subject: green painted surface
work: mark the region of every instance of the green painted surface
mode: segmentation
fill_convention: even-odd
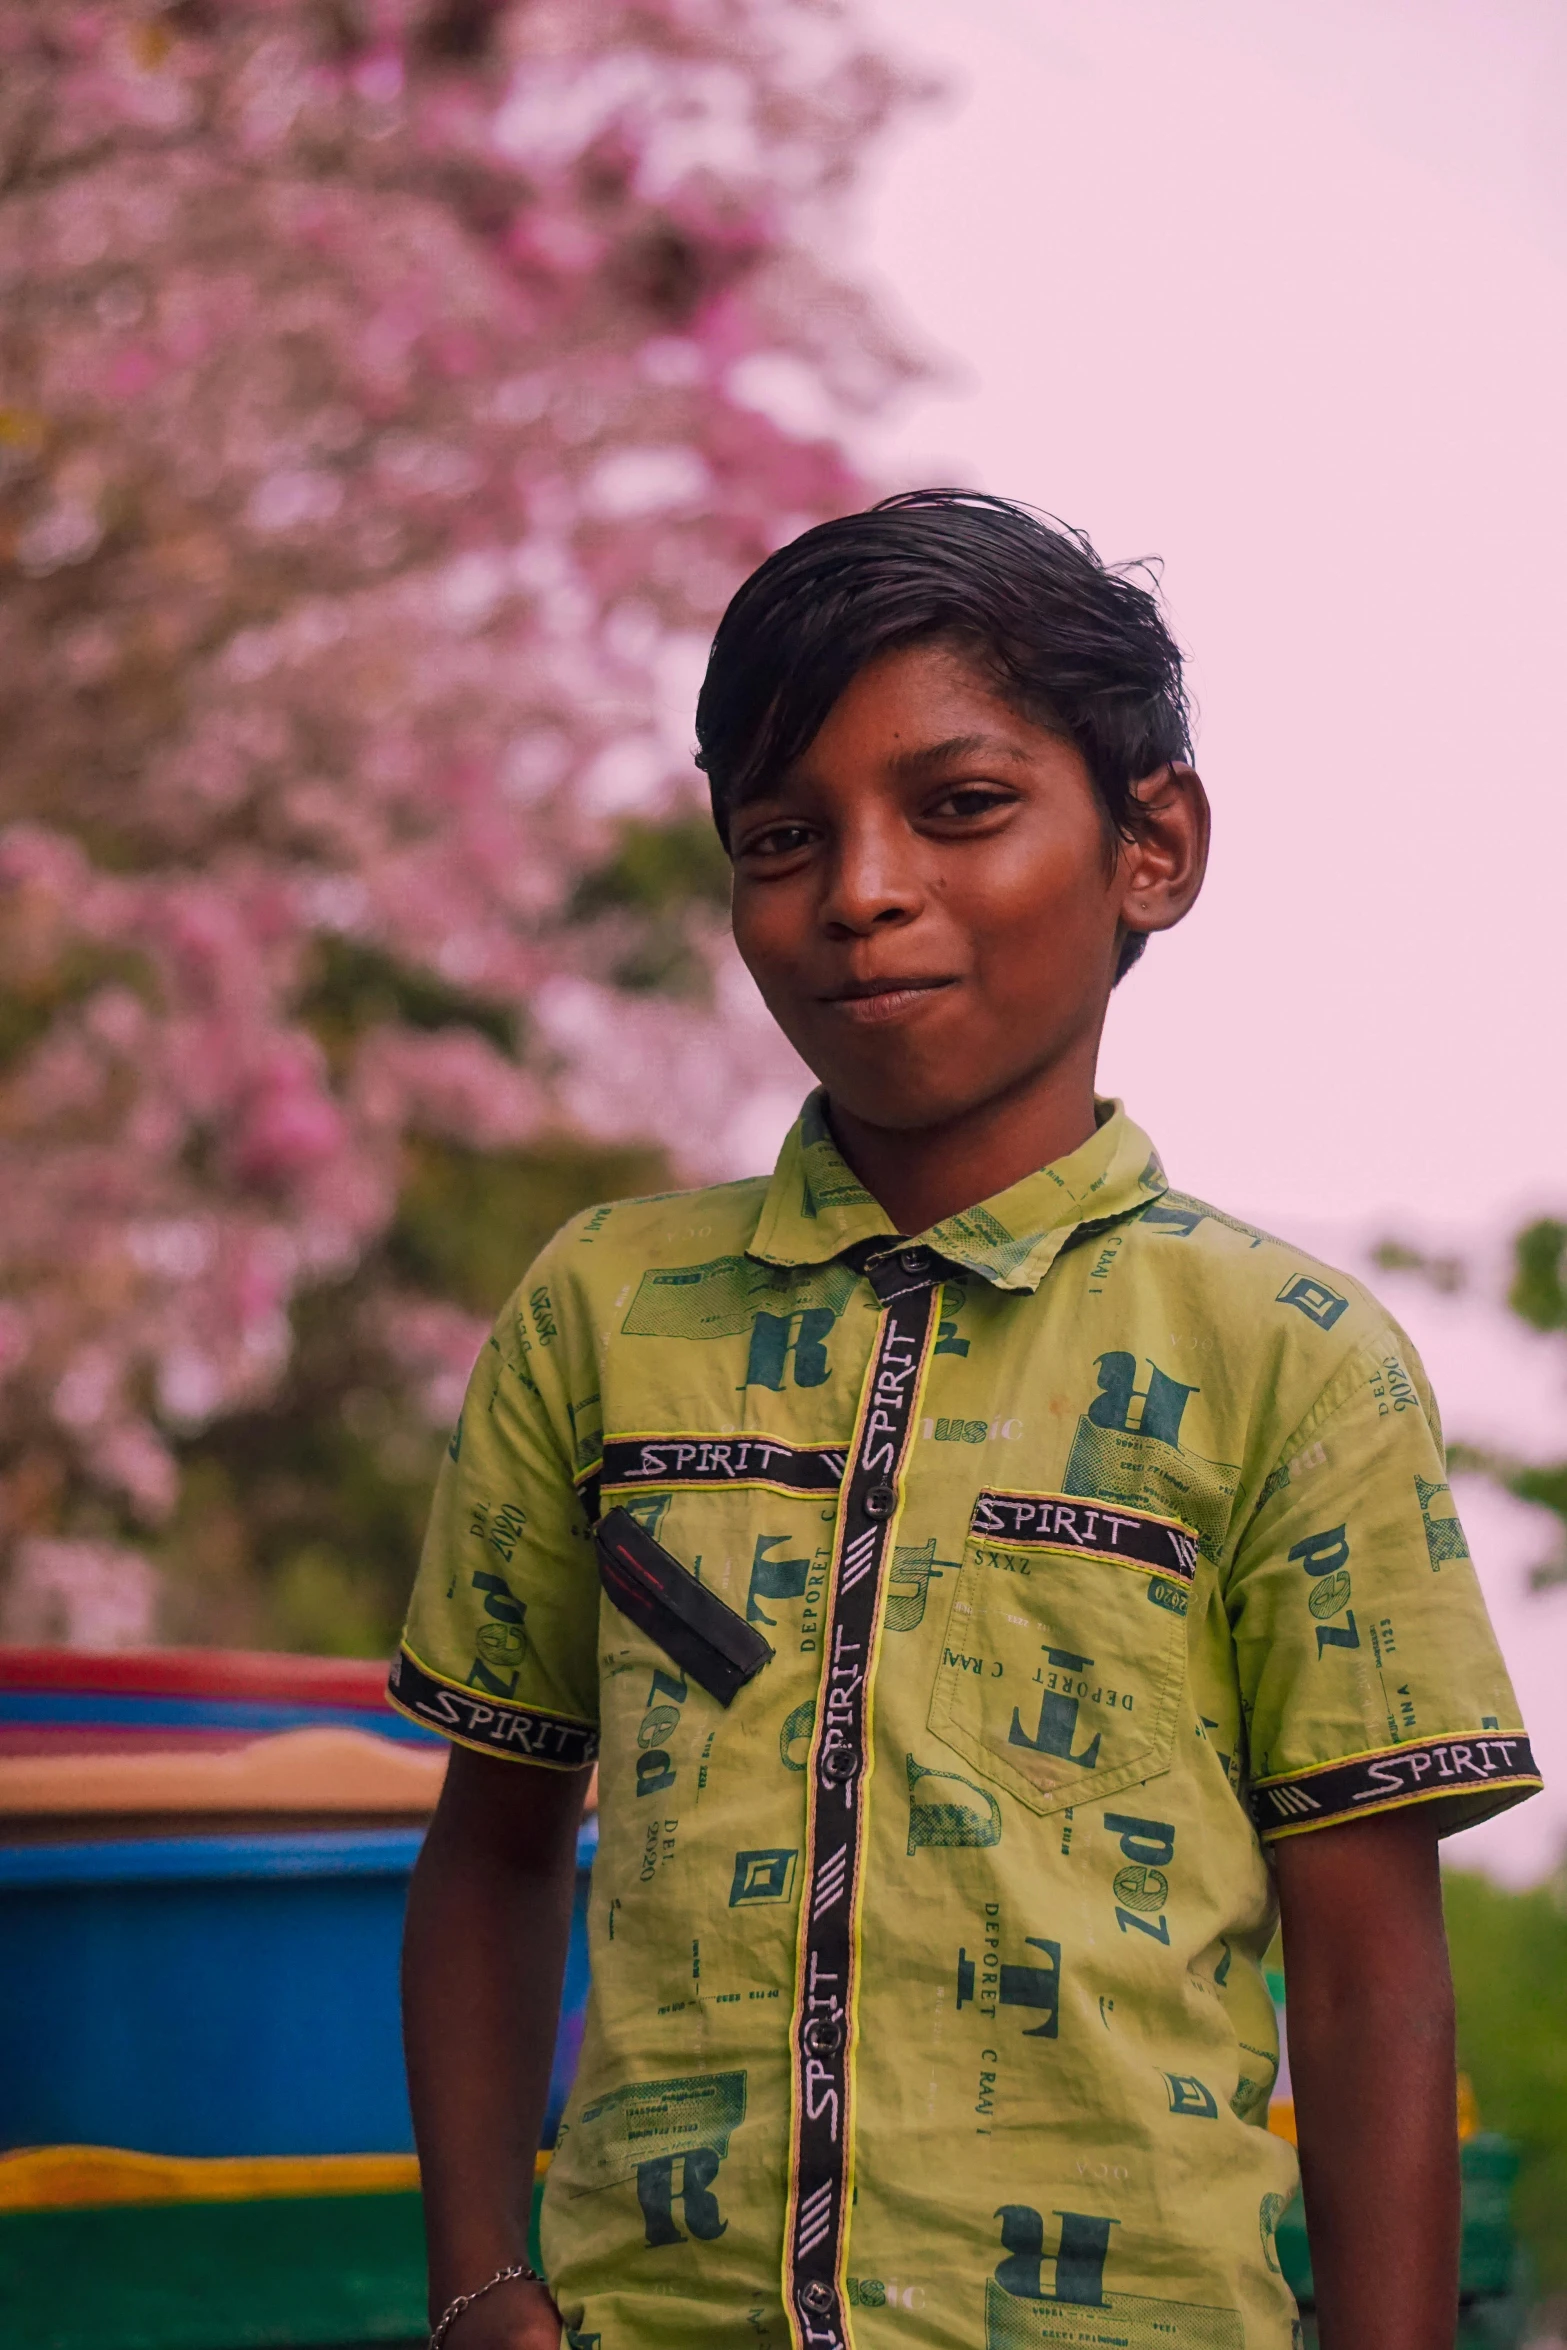
[[[0,2342],[33,2350],[342,2350],[421,2343],[425,2338],[425,2272],[420,2196],[412,2192],[0,2213]]]
[[[0,2216],[0,2337],[39,2350],[266,2350],[266,2346],[380,2343],[416,2338],[423,2324],[425,2289],[420,2197],[406,2193],[94,2208]]]

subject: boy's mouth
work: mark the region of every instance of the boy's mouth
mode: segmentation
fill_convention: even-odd
[[[882,978],[849,982],[820,999],[828,1007],[857,1024],[871,1024],[894,1020],[916,1008],[930,994],[956,984],[952,977],[915,976]]]

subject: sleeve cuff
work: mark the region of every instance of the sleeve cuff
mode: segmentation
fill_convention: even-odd
[[[599,1731],[590,1722],[479,1692],[434,1673],[413,1656],[405,1644],[392,1661],[386,1694],[389,1703],[397,1710],[457,1744],[485,1753],[566,1772],[590,1767],[599,1751]]]
[[[1431,1741],[1414,1742],[1270,1777],[1253,1785],[1248,1802],[1258,1834],[1266,1842],[1417,1803],[1443,1801],[1452,1807],[1453,1816],[1438,1827],[1442,1835],[1473,1824],[1540,1790],[1543,1784],[1526,1733],[1485,1731]]]

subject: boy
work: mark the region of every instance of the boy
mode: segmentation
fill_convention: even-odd
[[[1111,986],[1199,894],[1209,817],[1189,748],[1179,657],[1152,597],[1017,506],[928,491],[819,527],[773,556],[738,593],[718,632],[697,718],[716,820],[733,862],[735,937],[771,1011],[820,1081],[770,1178],[593,1210],[567,1225],[522,1283],[478,1367],[442,1483],[392,1693],[457,1744],[409,1905],[406,2019],[437,2313],[458,2350],[816,2350],[1128,2345],[1134,2350],[1286,2350],[1295,2316],[1272,2243],[1297,2158],[1265,2125],[1278,2041],[1259,1962],[1283,1907],[1295,2101],[1327,2350],[1449,2350],[1456,2311],[1456,2085],[1435,1841],[1539,1786],[1451,1505],[1433,1403],[1407,1341],[1355,1283],[1171,1187],[1147,1138],[1092,1086]],[[570,1907],[574,1834],[593,1756],[601,1768],[587,2037],[545,2196],[545,2284],[519,2273]]]

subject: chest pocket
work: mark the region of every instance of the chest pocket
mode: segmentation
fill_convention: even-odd
[[[1176,1521],[1070,1498],[985,1491],[976,1500],[929,1708],[928,1727],[948,1747],[1036,1813],[1100,1800],[1168,1768],[1186,1670],[1186,1619],[1197,1554],[1197,1536]]]

